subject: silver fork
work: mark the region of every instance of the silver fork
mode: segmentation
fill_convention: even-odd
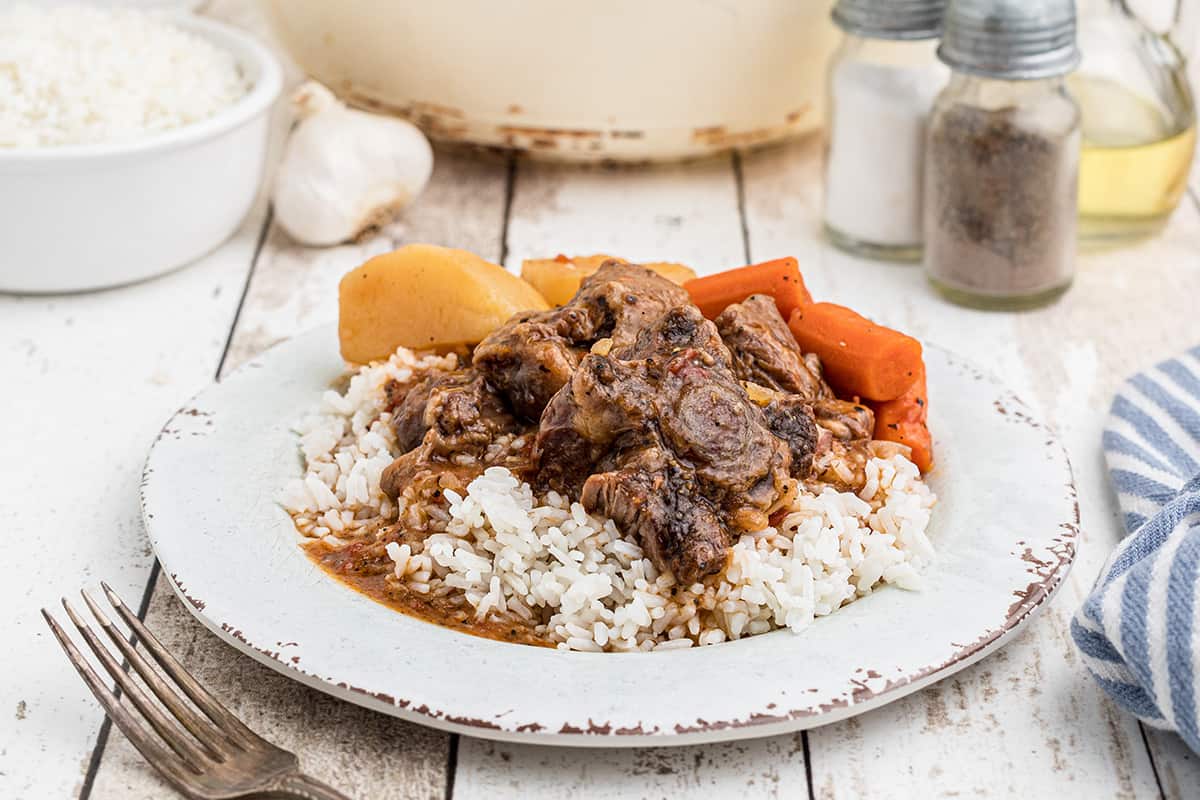
[[[219,800],[266,795],[314,800],[349,800],[344,794],[300,773],[297,756],[272,744],[250,730],[182,667],[107,584],[101,583],[107,599],[163,671],[173,680],[174,686],[147,662],[84,590],[80,593],[101,627],[160,702],[156,705],[130,676],[93,630],[63,597],[63,608],[90,648],[136,710],[162,740],[156,739],[92,668],[53,616],[45,608],[41,612],[70,660],[111,719],[150,764],[176,789],[194,800]],[[184,701],[184,694],[195,707]]]

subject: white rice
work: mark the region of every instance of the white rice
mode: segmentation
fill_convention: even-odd
[[[232,55],[199,36],[183,30],[150,13],[131,9],[108,9],[83,5],[50,6],[19,5],[0,10],[0,147],[37,147],[114,141],[172,129],[210,117],[247,93],[247,82]]]
[[[671,574],[660,574],[636,543],[623,539],[613,521],[587,514],[581,506],[554,492],[539,496],[504,468],[492,467],[469,484],[465,495],[444,491],[449,513],[436,516],[434,532],[415,545],[392,543],[386,547],[397,579],[421,595],[461,594],[479,619],[532,620],[535,632],[564,649],[601,652],[673,649],[712,644],[782,628],[801,631],[815,620],[886,584],[919,590],[921,569],[935,557],[926,532],[935,499],[912,462],[898,455],[868,461],[866,485],[858,495],[825,488],[818,493],[800,491],[779,526],[744,535],[735,544],[725,573],[701,584],[678,586]],[[319,412],[303,422],[299,430],[307,474],[288,485],[281,500],[302,533],[336,547],[353,539],[356,531],[399,519],[403,510],[381,492],[378,480],[393,458],[394,439],[387,414],[381,411],[386,380],[410,381],[415,369],[453,369],[455,357],[420,356],[401,349],[390,360],[359,369],[345,393],[326,391]]]

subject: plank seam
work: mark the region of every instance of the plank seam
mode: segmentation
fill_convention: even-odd
[[[735,182],[737,208],[742,239],[744,260],[746,264],[752,263],[750,241],[746,209],[744,176],[741,151],[733,150],[731,154],[731,164]]]
[[[501,266],[505,266],[509,252],[509,241],[508,237],[511,214],[514,198],[517,173],[517,158],[515,154],[509,154],[507,162],[507,167],[505,179],[505,191],[501,224],[500,249],[500,257],[499,262]]]
[[[260,257],[273,224],[273,206],[269,206],[264,220],[264,224],[255,247],[248,272],[242,290],[215,374],[215,379],[219,379],[224,368],[240,319],[254,274]]]
[[[447,755],[447,762],[445,792],[445,800],[452,800],[455,786],[460,734],[452,733],[449,740]]]
[[[816,800],[815,796],[813,772],[808,730],[802,730],[801,735],[802,751],[805,764],[805,770],[807,794],[808,800]]]
[[[253,252],[245,281],[216,370],[215,377],[219,378],[227,357],[255,269],[273,220],[273,210],[269,207]],[[106,714],[100,728],[77,800],[89,800],[112,730],[112,719]],[[138,620],[145,621],[156,583],[161,572],[161,565],[155,557],[141,597],[137,613]],[[123,694],[118,685],[113,691],[119,702]],[[129,672],[129,662],[122,659],[122,670]],[[133,645],[135,637],[131,631],[128,641]]]
[[[1138,720],[1137,724],[1143,745],[1145,749],[1156,784],[1160,799],[1167,800],[1167,798],[1155,759],[1153,749],[1150,744],[1144,723]]]

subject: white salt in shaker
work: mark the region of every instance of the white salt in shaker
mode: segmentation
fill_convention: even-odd
[[[833,12],[833,20],[845,33],[844,40],[831,59],[828,72],[828,106],[824,217],[826,235],[837,247],[859,255],[894,260],[919,261],[922,253],[922,208],[923,156],[926,120],[935,98],[946,83],[950,72],[935,56],[945,0],[839,0]]]

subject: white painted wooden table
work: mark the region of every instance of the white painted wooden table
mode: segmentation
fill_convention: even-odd
[[[147,620],[194,671],[258,731],[301,754],[306,770],[360,798],[623,797],[864,797],[1200,798],[1200,760],[1172,736],[1145,729],[1110,704],[1085,673],[1068,638],[1068,622],[1121,530],[1099,452],[1101,426],[1111,394],[1123,376],[1200,340],[1200,180],[1161,237],[1125,250],[1081,256],[1076,287],[1054,308],[1018,315],[981,313],[950,307],[931,296],[918,269],[851,259],[819,239],[818,143],[809,141],[709,162],[648,169],[578,169],[492,155],[440,152],[429,191],[403,220],[364,244],[321,250],[300,248],[275,226],[261,201],[229,244],[183,271],[141,285],[88,295],[46,298],[0,297],[0,511],[6,546],[0,568],[0,798],[159,798],[171,794],[104,718],[42,624],[36,609],[104,578],[128,598],[141,598]],[[524,257],[605,251],[638,259],[683,261],[705,271],[786,254],[798,256],[814,295],[838,300],[998,371],[1061,432],[1073,460],[1080,491],[1083,539],[1074,572],[1051,608],[1004,651],[938,685],[877,711],[804,734],[725,745],[633,750],[574,750],[498,744],[435,732],[346,705],[291,682],[220,643],[187,615],[160,577],[139,521],[137,487],[142,460],[162,420],[196,390],[275,341],[336,317],[336,281],[366,257],[412,240],[465,247],[515,268]],[[257,24],[238,2],[213,3],[215,13]]]

